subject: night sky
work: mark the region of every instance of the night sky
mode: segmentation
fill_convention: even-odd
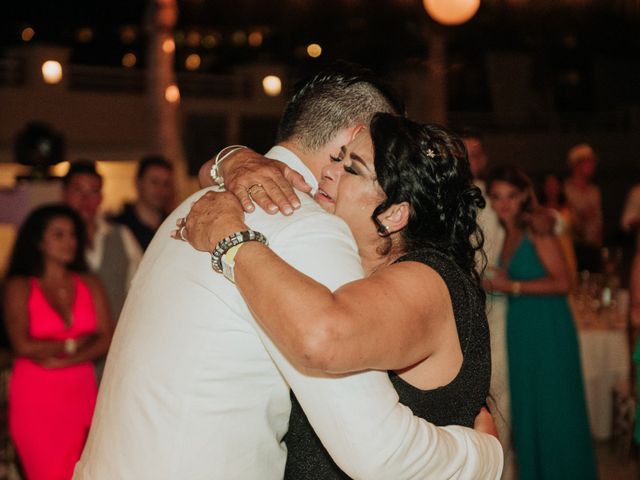
[[[283,63],[300,75],[315,69],[322,63],[338,58],[359,62],[383,74],[408,66],[423,66],[427,57],[430,32],[439,31],[447,36],[449,80],[455,110],[484,111],[490,109],[484,57],[488,51],[512,51],[528,54],[535,61],[535,88],[545,89],[552,83],[559,99],[556,106],[560,110],[596,110],[604,107],[594,99],[597,63],[604,58],[616,64],[615,68],[629,73],[629,80],[617,86],[615,103],[640,103],[640,92],[635,81],[640,79],[638,60],[640,53],[640,7],[624,10],[624,2],[529,1],[484,0],[478,13],[470,22],[458,27],[441,27],[428,18],[419,0],[284,0],[280,1],[250,0],[179,0],[180,15],[176,31],[176,71],[185,71],[185,61],[190,54],[197,53],[202,59],[198,71],[209,73],[226,73],[236,66],[257,61]],[[145,68],[145,44],[144,13],[146,2],[141,0],[83,1],[24,0],[8,3],[0,21],[0,47],[24,44],[20,34],[27,25],[36,31],[31,43],[44,42],[70,46],[72,63],[121,67],[124,54],[132,52],[138,60],[134,68]],[[316,42],[323,47],[322,57],[315,59],[306,55],[306,45]],[[249,34],[257,31],[263,36],[259,45],[250,45]]]

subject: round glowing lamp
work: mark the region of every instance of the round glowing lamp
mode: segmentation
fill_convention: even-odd
[[[264,77],[262,81],[263,89],[266,95],[274,97],[280,95],[282,88],[282,84],[281,79],[277,76],[273,75],[269,75]]]
[[[130,52],[129,52],[122,56],[122,65],[125,67],[130,68],[135,66],[137,62],[137,58],[135,54]]]
[[[180,92],[178,86],[174,84],[172,84],[167,87],[165,91],[165,99],[170,103],[175,103],[179,102],[180,98]]]
[[[162,49],[164,53],[169,54],[173,53],[175,50],[175,40],[172,38],[166,38],[162,43]]]
[[[320,45],[315,43],[314,43],[307,45],[307,53],[310,57],[315,58],[319,57],[322,53],[322,49]]]
[[[449,26],[458,25],[465,23],[475,15],[480,5],[480,0],[423,0],[423,5],[428,14],[436,21],[441,24]]]
[[[53,60],[48,60],[43,63],[41,69],[42,75],[45,83],[50,84],[58,84],[62,79],[63,73],[62,69],[62,65],[58,62]]]
[[[23,29],[21,33],[21,37],[24,42],[28,42],[33,38],[35,34],[35,30],[31,27],[27,27]]]
[[[254,31],[249,34],[248,38],[248,42],[251,47],[258,47],[262,45],[263,41],[263,36],[262,32],[258,31]]]
[[[201,57],[197,54],[193,53],[189,55],[188,55],[186,59],[185,60],[185,65],[186,69],[192,71],[196,70],[200,67],[201,63]]]

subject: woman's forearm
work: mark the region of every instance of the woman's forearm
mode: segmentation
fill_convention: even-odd
[[[537,295],[552,295],[567,294],[570,289],[570,283],[568,279],[557,277],[546,277],[538,279],[522,281],[511,280],[511,288],[504,293],[514,294]]]
[[[68,363],[70,365],[92,361],[104,356],[107,352],[110,344],[111,338],[110,334],[103,333],[101,334],[93,335],[80,347],[76,353],[67,357]]]
[[[251,310],[263,327],[278,346],[297,364],[309,368],[325,370],[327,359],[331,357],[331,346],[335,344],[340,313],[336,296],[326,287],[290,266],[267,247],[257,242],[248,242],[237,254],[235,260],[236,283]]]
[[[28,358],[36,361],[55,356],[63,355],[64,351],[64,341],[58,340],[47,340],[25,339],[17,342],[13,342],[13,348],[14,354],[18,357]]]

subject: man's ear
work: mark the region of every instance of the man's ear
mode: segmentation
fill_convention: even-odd
[[[361,132],[367,129],[367,125],[363,124],[357,124],[356,126],[352,127],[351,128],[349,134],[349,142],[350,142]]]
[[[394,204],[378,216],[380,223],[385,226],[389,234],[397,232],[405,228],[409,221],[411,208],[408,202],[403,202],[399,204]]]

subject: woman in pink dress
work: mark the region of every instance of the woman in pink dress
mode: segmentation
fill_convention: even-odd
[[[84,227],[79,217],[67,206],[49,205],[33,210],[19,230],[9,268],[4,301],[6,325],[15,356],[9,388],[9,430],[28,480],[65,480],[71,478],[74,466],[80,456],[90,424],[97,395],[97,385],[92,361],[106,353],[113,333],[104,291],[97,279],[88,274],[84,257]]]

